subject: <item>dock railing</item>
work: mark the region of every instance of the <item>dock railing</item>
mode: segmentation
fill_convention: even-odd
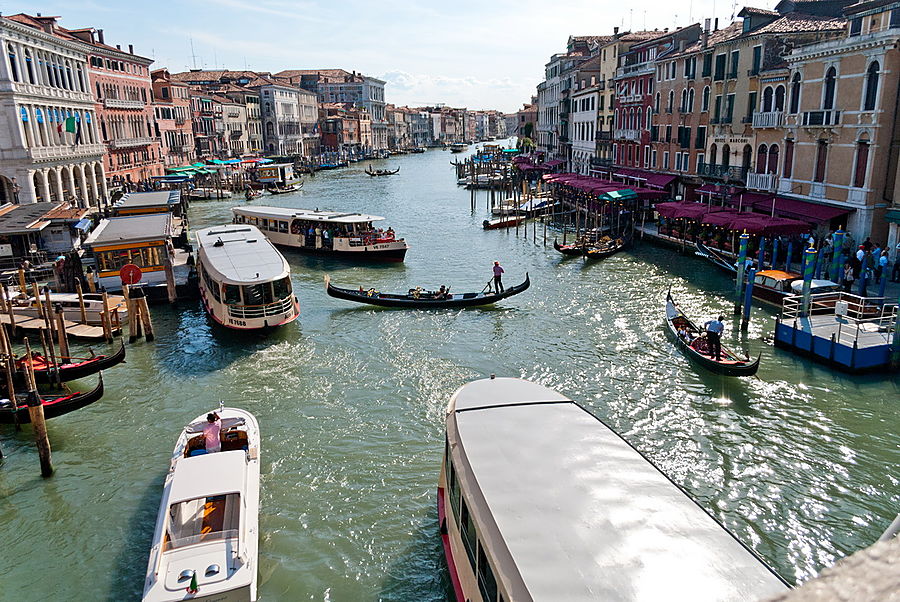
[[[842,318],[842,323],[837,333],[837,342],[849,345],[856,344],[861,334],[873,332],[881,332],[890,335],[898,326],[898,304],[883,297],[865,297],[841,291],[815,294],[810,296],[809,316],[831,316]],[[780,321],[785,324],[794,323],[803,316],[803,295],[791,295],[784,298]]]

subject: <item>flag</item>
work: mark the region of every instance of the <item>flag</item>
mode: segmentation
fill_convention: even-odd
[[[71,133],[76,133],[77,129],[76,118],[69,116],[65,121],[65,131]]]
[[[191,580],[190,584],[186,590],[188,594],[195,594],[199,592],[198,584],[197,582],[196,573],[194,573]]]
[[[57,133],[61,135],[63,130],[63,124],[62,122],[58,122],[57,127]]]

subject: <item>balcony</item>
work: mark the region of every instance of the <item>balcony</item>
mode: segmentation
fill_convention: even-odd
[[[655,72],[655,65],[651,62],[643,62],[617,68],[616,73],[616,78],[635,76],[647,74],[651,74]]]
[[[730,181],[744,181],[748,172],[748,168],[733,166],[719,165],[704,163],[699,163],[697,170],[698,175],[718,179]]]
[[[616,128],[614,132],[614,137],[617,139],[622,139],[632,141],[640,141],[641,135],[641,130],[637,129],[620,129]]]
[[[829,127],[839,125],[840,119],[840,111],[832,110],[821,110],[817,111],[806,111],[802,113],[802,126],[807,127]]]
[[[644,98],[644,94],[634,94],[632,95],[624,95],[618,97],[619,102],[628,103],[639,102],[643,102]]]
[[[756,190],[768,192],[774,192],[776,189],[778,178],[776,174],[769,173],[767,174],[763,174],[752,172],[748,172],[746,175],[746,188],[752,190]]]
[[[613,160],[610,158],[590,157],[590,165],[598,167],[611,167],[613,164]]]
[[[770,129],[780,128],[783,124],[783,119],[784,115],[783,111],[773,111],[769,112],[754,112],[752,118],[752,128],[761,129],[772,128]]]
[[[153,139],[149,137],[137,137],[135,138],[120,138],[112,140],[109,143],[111,148],[116,149],[130,148],[150,145],[153,141]]]
[[[596,140],[601,141],[606,141],[612,139],[612,131],[601,130],[596,132]]]
[[[145,108],[145,103],[140,100],[131,100],[110,98],[103,99],[103,108],[116,109],[134,109],[139,110]]]
[[[184,125],[186,121],[187,120],[183,117],[176,117],[174,120],[175,124],[178,125]]]
[[[11,85],[13,93],[25,95],[42,97],[42,100],[46,101],[50,99],[54,99],[85,102],[92,103],[93,99],[91,92],[82,92],[69,90],[36,84],[31,84],[23,82],[11,82],[7,80],[5,84],[4,89]]]
[[[243,134],[243,130],[241,129],[235,129],[230,131],[230,137],[233,139],[240,138]]]
[[[104,144],[81,144],[75,145],[36,147],[25,149],[32,159],[37,161],[41,160],[68,159],[83,157],[93,157],[98,159],[107,153]]]
[[[193,145],[182,145],[184,146],[176,147],[176,148],[180,153],[184,154],[188,154],[193,153],[195,149]]]

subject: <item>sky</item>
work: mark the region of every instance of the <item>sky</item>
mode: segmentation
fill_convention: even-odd
[[[116,0],[34,0],[11,2],[0,1],[1,14],[27,13],[60,16],[60,25],[72,29],[91,27],[104,29],[106,44],[134,45],[136,53],[156,60],[152,68],[168,67],[173,73],[195,67],[276,72],[286,69],[343,68],[386,80],[385,101],[399,105],[421,106],[436,104],[513,112],[529,101],[542,77],[544,65],[554,53],[563,52],[569,35],[609,35],[615,26],[628,30],[680,27],[717,16],[724,27],[744,5],[722,0],[635,0],[630,3],[606,0],[453,0],[422,2],[395,0],[198,0],[123,2]],[[772,9],[777,0],[763,0],[750,5]]]

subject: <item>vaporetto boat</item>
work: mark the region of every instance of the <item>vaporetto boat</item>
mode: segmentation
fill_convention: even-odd
[[[373,224],[386,218],[378,216],[351,212],[324,211],[264,206],[233,207],[234,222],[240,224],[250,224],[259,228],[274,244],[309,253],[337,256],[356,260],[377,261],[403,261],[409,246],[403,238],[396,238],[392,229],[376,229]]]
[[[235,225],[231,224],[203,229],[196,232],[199,285],[202,303],[207,313],[216,323],[232,329],[247,330],[279,326],[295,320],[299,315],[299,303],[292,290],[289,265],[283,256],[257,228],[251,225]]]
[[[765,599],[789,589],[786,583],[753,552],[623,438],[578,404],[545,386],[514,378],[492,378],[475,381],[459,388],[449,401],[446,417],[446,442],[438,489],[438,510],[443,546],[457,601],[643,601],[676,600],[733,602]]]
[[[220,408],[217,412],[221,421],[221,452],[206,453],[203,430],[207,415],[202,414],[184,428],[177,441],[165,480],[162,499],[152,543],[143,594],[143,602],[204,601],[253,601],[257,598],[260,435],[257,420],[249,412],[234,408]]]

